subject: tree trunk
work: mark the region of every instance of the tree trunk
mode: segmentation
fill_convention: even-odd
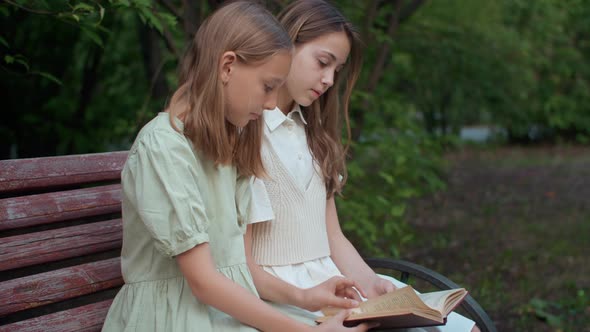
[[[140,41],[142,51],[144,68],[146,75],[146,79],[150,82],[151,89],[150,93],[152,98],[157,100],[166,98],[169,92],[169,88],[162,73],[163,60],[162,50],[159,42],[160,38],[157,32],[151,28],[145,25],[140,25],[139,29]]]
[[[70,120],[71,122],[68,128],[84,128],[84,117],[86,110],[92,99],[98,80],[97,74],[104,51],[104,48],[93,46],[89,52],[82,74],[81,87],[79,93],[78,105]],[[76,152],[74,141],[70,140],[64,153],[69,154]]]

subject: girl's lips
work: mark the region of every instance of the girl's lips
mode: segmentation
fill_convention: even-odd
[[[320,92],[314,89],[311,89],[316,96],[317,97],[318,97],[322,94]]]

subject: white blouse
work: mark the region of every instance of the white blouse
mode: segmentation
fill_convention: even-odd
[[[311,180],[314,171],[312,155],[308,147],[304,126],[307,124],[302,114],[300,106],[297,104],[286,116],[278,107],[273,110],[265,110],[263,113],[263,119],[265,123],[264,130],[264,134],[270,143],[282,163],[291,175],[296,183],[303,188],[307,188]],[[259,179],[255,179],[252,185],[252,201],[250,215],[250,223],[270,220],[274,219],[269,199],[263,181]]]

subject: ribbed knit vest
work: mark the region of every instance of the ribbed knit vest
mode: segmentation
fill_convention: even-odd
[[[261,152],[262,158],[267,175],[263,180],[269,196],[275,219],[271,221],[252,224],[253,235],[252,248],[254,260],[260,265],[286,265],[299,263],[330,255],[326,226],[326,190],[322,177],[318,174],[318,170],[314,171],[310,182],[307,188],[302,188],[293,178],[273,149],[267,137],[264,137]]]

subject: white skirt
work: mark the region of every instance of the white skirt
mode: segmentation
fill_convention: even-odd
[[[330,257],[325,257],[297,264],[277,266],[262,266],[265,271],[291,284],[300,288],[311,288],[329,279],[334,276],[343,276],[340,272],[333,261]],[[473,321],[459,314],[452,312],[447,318],[447,325],[441,326],[408,329],[404,330],[415,332],[421,331],[434,332],[469,332],[475,324]],[[405,284],[391,277],[383,275],[378,275],[383,278],[390,280],[396,287],[400,288],[405,286]],[[322,312],[316,312],[315,315],[320,316]]]

